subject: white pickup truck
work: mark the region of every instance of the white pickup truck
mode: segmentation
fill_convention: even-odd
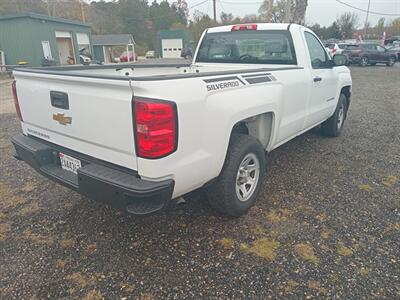
[[[124,209],[133,214],[145,214],[161,210],[167,202],[200,188],[207,189],[209,203],[222,214],[238,216],[246,212],[256,200],[266,172],[265,154],[321,123],[323,132],[334,137],[341,133],[350,103],[352,79],[344,56],[338,55],[331,59],[320,40],[307,28],[293,24],[245,24],[212,28],[204,32],[191,64],[181,65],[129,64],[15,69],[14,74],[16,81],[13,87],[16,110],[21,122],[23,133],[12,138],[16,151],[16,157],[23,160],[42,174],[89,197]]]

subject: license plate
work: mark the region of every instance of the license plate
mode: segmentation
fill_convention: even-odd
[[[76,174],[78,169],[81,168],[81,161],[72,157],[67,155],[60,152],[59,155],[62,169],[70,171]]]

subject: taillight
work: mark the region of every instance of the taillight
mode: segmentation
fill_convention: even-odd
[[[20,121],[23,121],[21,112],[18,99],[16,87],[16,82],[15,79],[12,83],[12,91],[14,103],[17,115]]]
[[[152,159],[164,157],[175,151],[177,147],[177,112],[175,103],[169,101],[148,99],[144,98],[133,98],[133,111],[135,126],[135,131],[136,153],[139,157]]]
[[[241,25],[236,25],[232,26],[231,31],[235,31],[252,30],[257,30],[257,24],[239,24]]]

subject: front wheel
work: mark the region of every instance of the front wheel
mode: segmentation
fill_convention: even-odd
[[[396,60],[396,58],[394,57],[390,57],[389,61],[387,62],[387,66],[391,67],[395,64]]]
[[[259,193],[261,185],[265,177],[266,170],[265,163],[265,152],[259,141],[253,137],[242,134],[233,134],[231,138],[227,154],[222,171],[215,183],[207,189],[208,198],[210,205],[219,212],[226,215],[236,217],[245,213],[255,202]]]
[[[347,99],[345,95],[341,94],[336,108],[334,113],[329,119],[322,123],[322,131],[326,136],[335,137],[339,136],[342,132],[345,120],[346,120],[348,106],[347,108]]]
[[[369,61],[368,57],[365,57],[365,56],[361,58],[360,63],[360,64],[362,67],[366,67],[368,65]]]

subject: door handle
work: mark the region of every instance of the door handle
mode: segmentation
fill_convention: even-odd
[[[50,91],[50,93],[51,105],[54,107],[68,110],[69,108],[69,103],[68,94],[63,92],[55,91]]]
[[[318,76],[314,77],[313,80],[314,82],[318,82],[322,81],[322,78]]]

